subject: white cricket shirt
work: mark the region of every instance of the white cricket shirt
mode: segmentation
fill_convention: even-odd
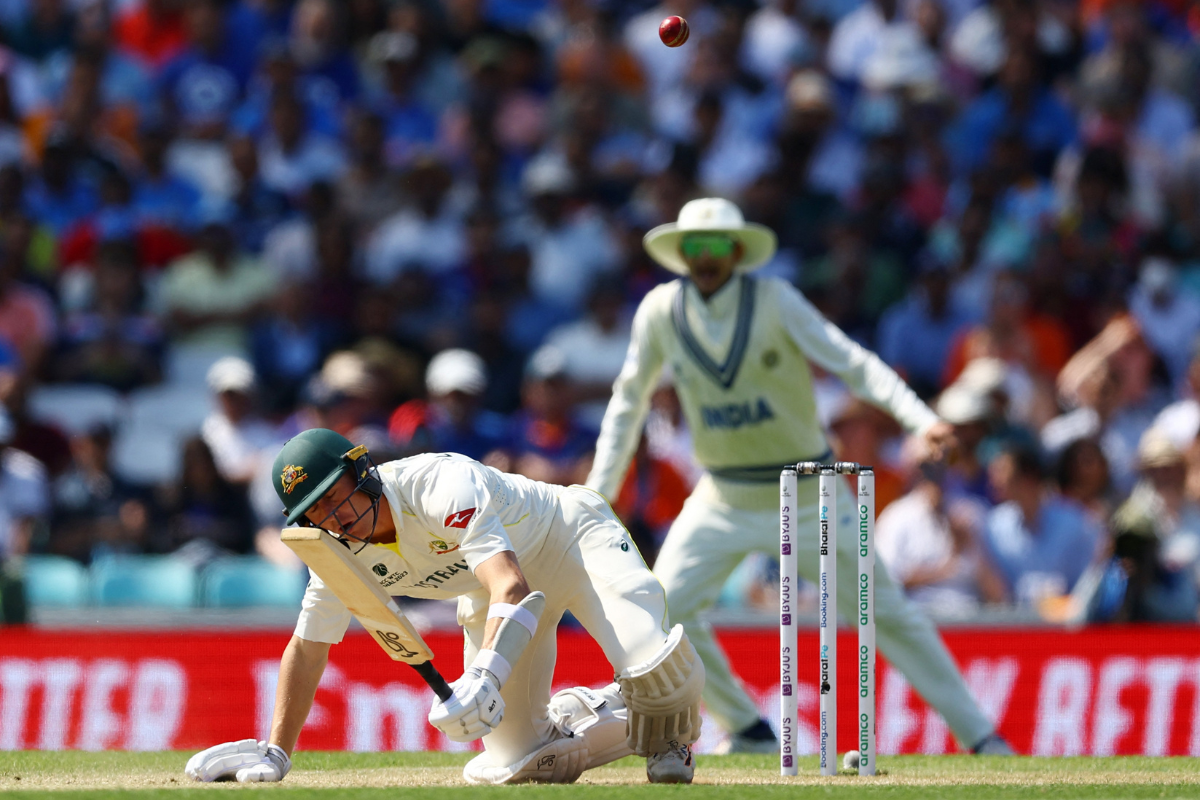
[[[458,454],[427,454],[379,465],[378,471],[397,531],[396,543],[366,546],[358,555],[388,594],[439,599],[453,598],[483,588],[472,572],[478,564],[503,551],[513,551],[520,564],[539,553],[559,509],[558,493],[564,489],[502,472]],[[314,573],[306,590],[294,634],[307,640],[334,643],[341,641],[352,615]]]
[[[655,288],[644,299],[635,315],[630,346],[602,424],[588,486],[611,498],[617,494],[640,435],[650,401],[664,363],[670,365],[679,399],[690,429],[698,462],[709,472],[697,491],[717,492],[715,498],[741,508],[768,507],[778,501],[778,476],[782,465],[821,457],[829,451],[815,408],[810,361],[841,378],[852,393],[885,410],[910,431],[922,431],[938,419],[893,370],[827,320],[791,284],[779,279],[737,275],[706,301],[689,280],[678,280]]]

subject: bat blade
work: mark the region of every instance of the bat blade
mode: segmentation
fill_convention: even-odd
[[[409,664],[416,669],[441,699],[446,700],[451,692],[442,677],[432,665],[433,653],[393,599],[382,589],[363,563],[335,537],[322,529],[298,527],[283,529],[282,540],[322,581],[358,620],[391,659]]]

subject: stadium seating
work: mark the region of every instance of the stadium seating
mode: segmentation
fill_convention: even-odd
[[[197,581],[195,569],[189,563],[170,556],[112,556],[96,560],[91,567],[93,602],[99,606],[151,606],[184,608],[195,606]]]
[[[47,606],[70,607],[87,605],[89,600],[88,586],[89,580],[87,569],[75,561],[61,556],[34,555],[25,557],[23,567],[27,600],[30,606]]]
[[[201,578],[203,606],[216,607],[281,606],[298,608],[307,582],[307,573],[302,569],[290,569],[277,566],[256,556],[224,558],[213,562],[203,570]]]
[[[32,416],[37,420],[54,424],[69,433],[83,433],[98,425],[118,426],[124,415],[124,402],[120,394],[108,387],[93,385],[62,384],[37,387],[31,392],[28,401]]]

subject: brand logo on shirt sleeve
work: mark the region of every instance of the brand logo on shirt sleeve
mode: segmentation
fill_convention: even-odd
[[[465,529],[477,511],[476,507],[464,510],[455,512],[446,517],[444,523],[444,527]]]

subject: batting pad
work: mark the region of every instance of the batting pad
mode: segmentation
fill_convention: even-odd
[[[681,626],[677,624],[671,631],[666,642],[656,655],[644,663],[629,668],[616,677],[629,712],[627,734],[629,747],[640,757],[667,751],[672,741],[687,745],[694,743],[699,737],[701,727],[700,700],[705,678],[704,668]]]

